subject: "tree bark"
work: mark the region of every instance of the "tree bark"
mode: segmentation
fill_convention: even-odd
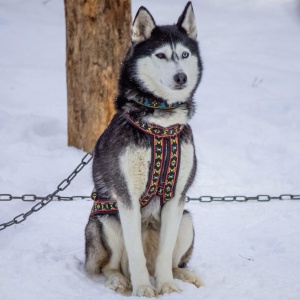
[[[66,54],[68,110],[68,145],[73,146],[86,151],[92,151],[99,136],[104,131],[111,119],[114,113],[114,99],[117,93],[117,82],[119,74],[120,65],[130,41],[131,11],[130,0],[65,0],[66,34]]]

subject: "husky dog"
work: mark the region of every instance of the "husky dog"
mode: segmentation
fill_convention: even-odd
[[[140,7],[134,20],[132,28],[132,44],[127,53],[120,72],[118,96],[115,101],[116,113],[111,122],[96,144],[94,152],[93,169],[94,191],[91,197],[95,200],[85,232],[86,242],[86,255],[85,270],[91,275],[103,273],[107,279],[106,285],[116,291],[123,293],[132,291],[132,295],[149,297],[180,291],[174,278],[200,286],[201,282],[198,276],[185,268],[191,256],[194,242],[194,231],[191,215],[184,208],[186,194],[194,179],[196,171],[196,158],[191,128],[187,123],[194,113],[193,95],[201,79],[202,67],[197,41],[195,18],[191,2],[188,2],[176,25],[157,26],[152,16],[145,7]],[[156,288],[151,284],[149,276],[154,276]]]

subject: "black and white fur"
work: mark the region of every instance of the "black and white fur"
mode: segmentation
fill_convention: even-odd
[[[181,148],[180,168],[174,197],[161,208],[159,198],[155,196],[146,207],[141,208],[139,200],[145,189],[147,184],[151,159],[151,136],[130,125],[123,114],[125,112],[142,117],[144,121],[165,127],[180,123],[185,125],[194,113],[193,95],[201,79],[202,68],[196,36],[195,18],[192,5],[189,1],[176,25],[164,26],[157,26],[153,18],[146,8],[141,7],[138,11],[133,23],[132,32],[132,44],[121,67],[118,96],[115,104],[117,112],[106,130],[99,139],[95,148],[93,166],[93,177],[95,189],[102,197],[118,200],[119,215],[104,215],[91,217],[86,227],[86,260],[85,267],[88,274],[93,275],[103,272],[107,279],[107,286],[119,292],[132,291],[132,295],[151,297],[180,290],[174,280],[176,278],[200,286],[200,280],[195,274],[184,268],[189,260],[192,252],[194,240],[194,230],[191,216],[184,208],[186,193],[194,179],[196,168],[196,159],[192,133],[190,127],[186,126],[180,134]],[[178,109],[160,110],[145,107],[135,102],[134,99],[161,99],[169,103],[182,102]],[[156,288],[151,285],[149,275],[154,276],[156,281]]]

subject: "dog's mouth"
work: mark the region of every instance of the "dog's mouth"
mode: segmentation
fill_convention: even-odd
[[[182,90],[183,89],[188,85],[184,84],[177,84],[172,87],[174,90]]]
[[[160,82],[163,86],[167,86],[168,87],[172,90],[181,90],[187,87],[187,84],[185,83],[180,84],[178,83],[165,85],[165,84],[161,79]]]

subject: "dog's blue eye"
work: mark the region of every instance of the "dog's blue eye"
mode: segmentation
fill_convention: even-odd
[[[164,53],[157,53],[156,56],[160,59],[165,59],[166,57]]]
[[[189,55],[189,53],[187,52],[183,52],[182,54],[182,58],[187,58]]]

